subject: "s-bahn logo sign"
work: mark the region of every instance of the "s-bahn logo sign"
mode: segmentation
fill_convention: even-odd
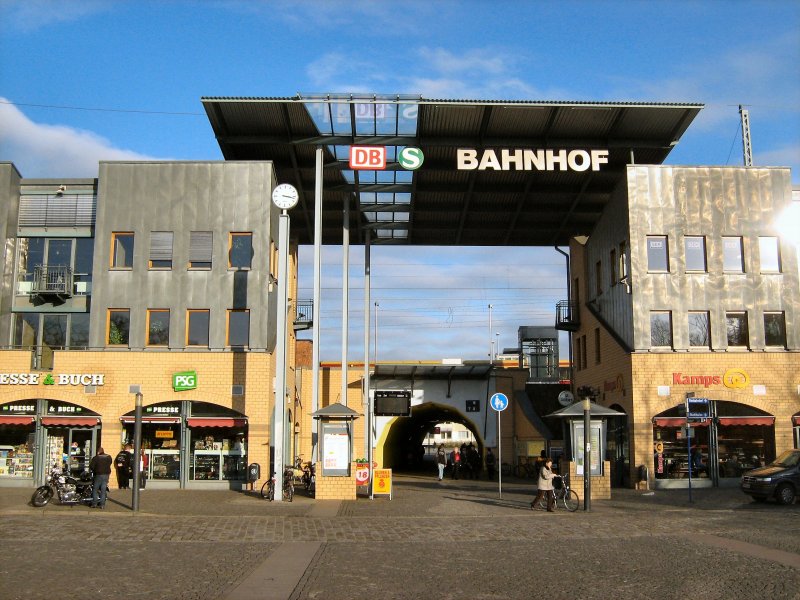
[[[385,170],[387,163],[387,149],[383,146],[354,146],[350,146],[349,157],[349,168],[353,170]],[[412,147],[403,147],[397,154],[397,162],[399,166],[406,170],[416,170],[421,166],[424,160],[424,154],[420,148]]]
[[[517,149],[481,150],[460,148],[457,152],[457,170],[533,171],[600,171],[600,166],[608,163],[608,149],[583,150],[579,149],[571,150]]]

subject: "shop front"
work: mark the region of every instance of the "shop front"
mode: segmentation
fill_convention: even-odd
[[[48,468],[54,465],[65,466],[74,477],[88,471],[89,461],[96,451],[101,429],[101,416],[82,406],[65,402],[41,399],[33,399],[0,405],[0,486],[37,485],[43,482]]]
[[[177,402],[165,402],[144,407],[142,417],[142,448],[147,458],[146,474],[149,487],[162,488],[206,488],[211,487],[239,489],[245,485],[247,470],[247,419],[244,415],[222,406],[204,402],[186,400]],[[135,413],[132,411],[122,416],[122,444],[134,444]]]
[[[653,418],[654,472],[657,487],[681,487],[688,484],[689,476],[696,479],[699,486],[717,484],[724,486],[737,485],[743,472],[766,464],[775,458],[775,417],[755,408],[734,402],[713,401],[712,417],[691,422],[691,431],[687,432],[686,408],[681,404],[661,413]]]

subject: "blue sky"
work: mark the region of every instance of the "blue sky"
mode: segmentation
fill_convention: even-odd
[[[793,167],[793,182],[800,183],[800,2],[716,1],[581,2],[463,1],[248,1],[0,0],[0,160],[14,162],[24,177],[96,177],[98,160],[133,159],[221,159],[221,155],[199,101],[201,96],[274,96],[329,92],[410,93],[432,98],[701,102],[707,105],[668,159],[669,164],[741,165],[738,104],[749,107],[755,164]],[[373,248],[373,301],[380,302],[378,360],[487,358],[492,336],[503,346],[514,346],[518,325],[552,325],[555,302],[564,296],[564,259],[552,249],[404,248]],[[340,359],[341,263],[338,248],[325,247],[321,358]],[[363,359],[363,252],[351,248],[350,361]],[[301,248],[301,296],[311,298],[311,248]],[[488,324],[489,303],[494,306],[492,330]]]

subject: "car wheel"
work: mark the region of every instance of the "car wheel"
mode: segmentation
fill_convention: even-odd
[[[791,485],[787,484],[782,484],[776,491],[776,498],[780,504],[786,505],[790,505],[794,502],[795,498],[795,490]]]

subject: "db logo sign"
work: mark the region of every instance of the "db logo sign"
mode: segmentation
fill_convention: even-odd
[[[386,148],[382,146],[351,146],[349,156],[349,167],[353,170],[383,170],[386,166]]]
[[[197,385],[197,374],[193,371],[185,372],[173,374],[173,391],[182,391],[196,389]]]

